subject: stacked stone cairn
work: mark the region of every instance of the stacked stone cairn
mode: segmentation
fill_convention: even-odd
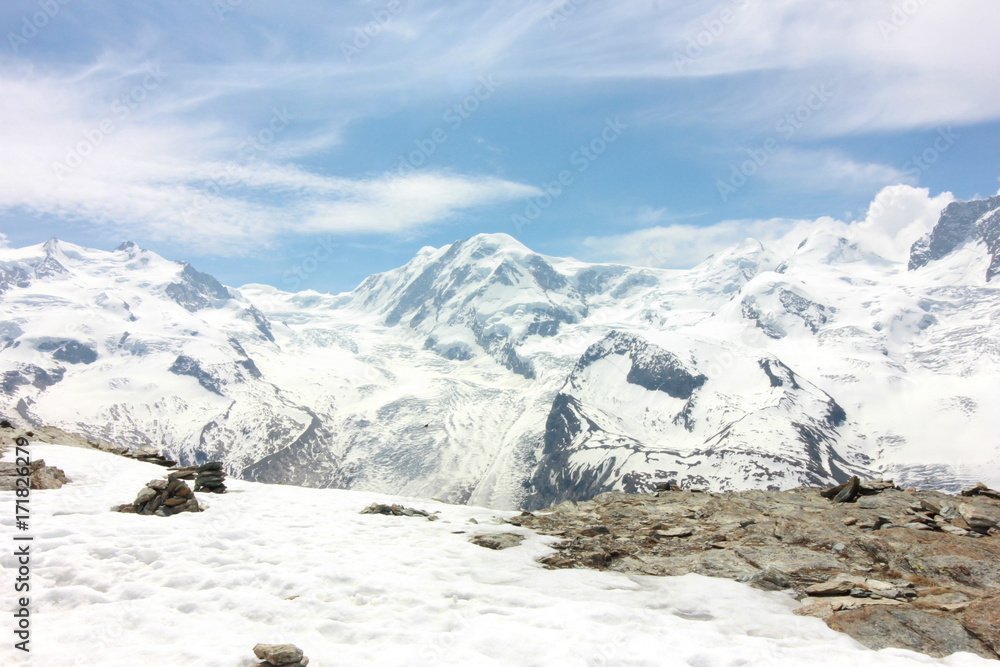
[[[119,506],[116,510],[125,513],[134,513],[142,515],[170,516],[184,512],[200,512],[201,510],[196,498],[187,483],[179,479],[156,479],[149,482],[139,493],[133,503]]]
[[[309,659],[303,655],[303,650],[291,644],[257,644],[253,649],[255,656],[264,662],[259,663],[253,667],[304,667],[309,664]]]
[[[227,489],[225,485],[226,474],[223,470],[223,464],[220,462],[210,462],[196,467],[195,491],[204,491],[212,493],[225,493]]]

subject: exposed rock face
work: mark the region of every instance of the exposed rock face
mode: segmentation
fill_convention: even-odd
[[[942,259],[962,245],[970,241],[984,242],[991,256],[991,260],[985,280],[990,280],[1000,272],[1000,195],[985,200],[963,201],[952,202],[942,212],[940,219],[931,233],[915,242],[911,249],[909,269],[913,270],[924,266],[933,261]]]
[[[652,495],[607,493],[577,505],[568,501],[536,515],[526,512],[509,523],[564,537],[555,554],[541,561],[549,566],[564,568],[586,567],[658,575],[700,574],[735,579],[766,590],[789,590],[804,603],[798,613],[816,616],[872,648],[901,647],[940,657],[961,650],[997,659],[1000,598],[1000,531],[988,521],[1000,511],[1000,501],[985,488],[959,498],[932,491],[902,491],[888,482],[851,480],[837,489],[801,488],[788,491],[755,491],[720,493],[677,490],[676,484]],[[841,502],[833,501],[848,489]]]
[[[844,481],[854,474],[872,474],[866,469],[867,461],[842,443],[847,414],[833,397],[800,376],[775,357],[762,357],[741,372],[748,382],[742,392],[765,397],[750,409],[732,409],[732,394],[700,371],[694,360],[682,357],[633,333],[613,331],[587,349],[552,403],[545,425],[542,451],[527,486],[529,494],[522,506],[531,511],[567,500],[580,501],[608,491],[642,492],[651,490],[657,478],[672,478],[679,483],[725,489],[736,480],[764,488],[790,488],[806,484],[828,484]]]

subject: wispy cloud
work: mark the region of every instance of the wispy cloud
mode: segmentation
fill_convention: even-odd
[[[764,220],[731,220],[704,226],[677,224],[647,228],[620,235],[584,238],[582,244],[590,258],[596,261],[608,261],[640,266],[663,268],[690,268],[711,255],[751,238],[763,242],[770,241],[785,235],[801,221],[782,219]]]
[[[236,255],[267,246],[282,234],[340,233],[401,234],[447,220],[460,211],[539,194],[536,188],[493,177],[428,170],[403,176],[339,177],[297,166],[290,158],[311,154],[335,144],[339,130],[298,132],[295,106],[266,107],[260,118],[234,117],[231,127],[211,119],[190,119],[181,112],[204,105],[204,98],[184,85],[170,85],[180,75],[156,64],[120,66],[107,62],[84,71],[0,70],[0,87],[7,92],[0,101],[0,140],[6,152],[0,171],[5,186],[0,192],[0,208],[19,209],[108,227],[122,233],[226,255]]]

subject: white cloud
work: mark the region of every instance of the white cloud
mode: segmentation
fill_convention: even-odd
[[[867,245],[883,256],[898,261],[904,261],[909,255],[910,248],[915,241],[931,231],[937,222],[943,209],[955,199],[951,192],[946,192],[931,198],[928,189],[899,185],[884,188],[875,198],[869,208],[864,219],[850,225],[854,232],[865,237]]]
[[[751,238],[765,243],[784,236],[797,225],[800,221],[776,218],[768,220],[731,220],[705,226],[678,224],[648,228],[625,234],[599,237],[588,237],[581,242],[595,261],[610,261],[631,265],[664,268],[691,268],[711,255]]]
[[[818,229],[829,234],[833,229],[839,234],[860,240],[866,248],[894,261],[905,261],[914,241],[933,229],[942,211],[954,198],[948,191],[932,198],[928,189],[896,184],[882,189],[872,202],[864,219],[849,223],[825,217],[814,220],[775,219],[761,220],[730,220],[703,226],[680,224],[650,227],[625,234],[586,238],[581,242],[592,260],[662,268],[691,268],[709,256],[753,238],[781,254],[792,252],[800,240]]]

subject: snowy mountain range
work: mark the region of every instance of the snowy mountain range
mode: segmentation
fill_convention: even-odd
[[[931,231],[902,256],[890,251],[879,229],[825,219],[800,225],[774,242],[745,241],[689,270],[661,270],[542,256],[503,234],[480,235],[440,248],[424,248],[404,267],[371,276],[349,293],[285,292],[262,284],[230,289],[204,273],[126,242],[110,253],[57,241],[0,253],[0,411],[15,420],[49,424],[133,447],[152,443],[183,463],[223,460],[230,474],[250,480],[374,491],[504,508],[537,508],[614,489],[639,491],[665,480],[717,489],[778,488],[839,482],[856,473],[892,477],[900,484],[955,489],[976,480],[1000,484],[1000,280],[1000,196],[948,205]]]

